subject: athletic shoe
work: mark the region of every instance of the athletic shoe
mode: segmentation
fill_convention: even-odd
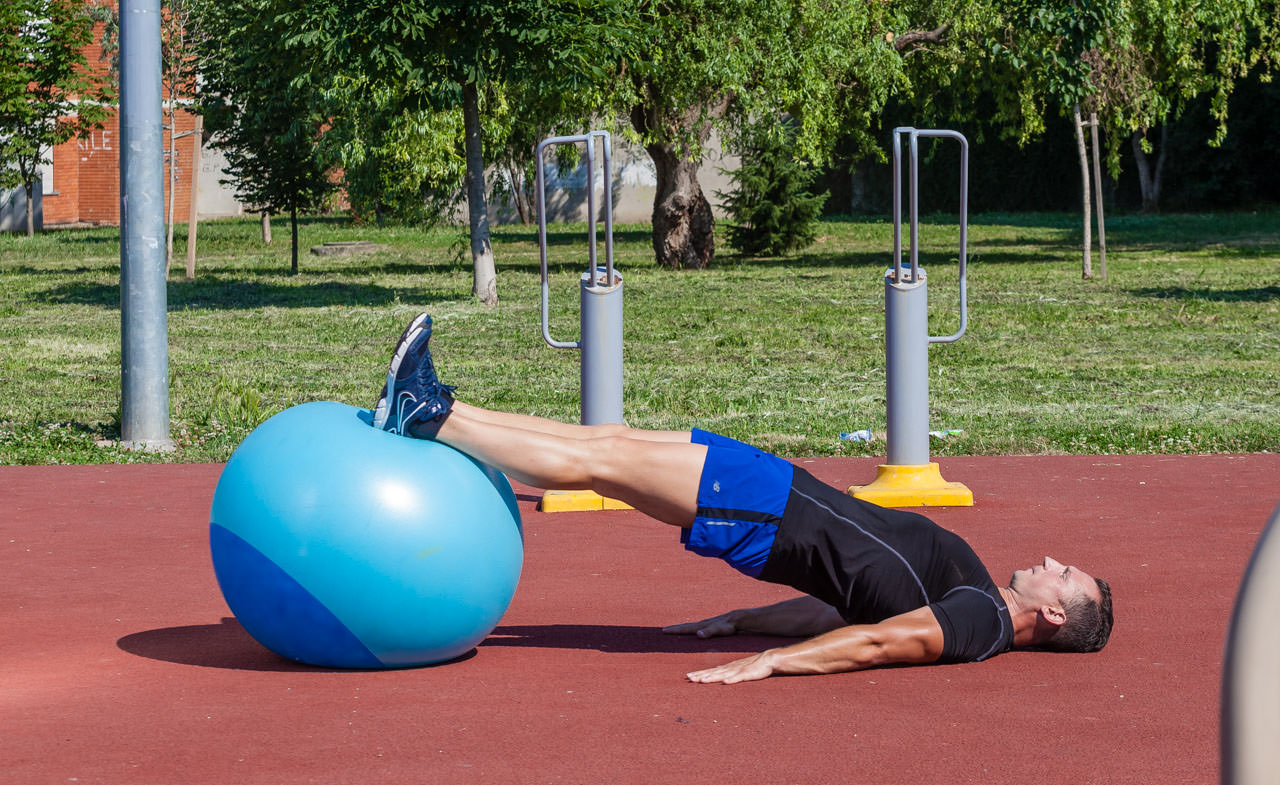
[[[416,424],[442,420],[452,406],[454,387],[440,383],[435,371],[429,347],[431,323],[428,318],[422,325],[410,333],[403,344],[403,353],[398,346],[396,356],[400,359],[395,371],[389,374],[387,402],[388,416],[382,429],[408,436],[410,427]]]
[[[383,430],[390,412],[387,401],[387,390],[394,382],[397,373],[408,349],[410,334],[416,331],[425,323],[429,330],[431,322],[430,316],[425,313],[421,313],[412,320],[402,333],[395,346],[387,375],[374,410],[373,427]]]

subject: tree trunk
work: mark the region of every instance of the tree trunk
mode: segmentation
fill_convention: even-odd
[[[657,264],[673,269],[706,269],[714,257],[714,215],[696,177],[701,160],[691,157],[683,145],[671,142],[653,142],[645,146],[655,165],[657,183],[652,220],[652,241]],[[662,126],[658,112],[650,107],[642,105],[633,108],[631,115],[632,125],[643,136]],[[685,110],[677,125],[688,129],[696,123],[702,123],[696,129],[699,143],[705,145],[712,128],[710,119],[702,119],[701,107]],[[727,106],[727,100],[722,106],[712,110],[710,116],[718,116]]]
[[[173,258],[174,215],[175,211],[177,173],[176,168],[176,114],[175,103],[171,97],[169,113],[169,147],[168,164],[169,176],[165,187],[167,200],[165,272],[166,280],[169,275]]]
[[[526,179],[520,165],[516,163],[509,163],[506,168],[506,172],[510,185],[511,197],[514,202],[522,225],[530,225],[533,211],[528,198]]]
[[[1149,214],[1158,212],[1161,192],[1162,177],[1166,156],[1168,133],[1168,122],[1163,122],[1161,128],[1160,141],[1156,153],[1156,163],[1153,171],[1149,155],[1142,148],[1143,134],[1135,131],[1131,139],[1139,180],[1142,203],[1142,213]]]
[[[295,204],[291,208],[291,229],[292,233],[291,248],[291,273],[296,275],[299,271],[298,260],[298,229],[297,208]]]
[[[1153,183],[1153,210],[1158,210],[1160,195],[1161,195],[1163,174],[1168,146],[1169,122],[1164,122],[1161,127],[1160,146],[1157,152],[1157,159]]]
[[[1104,209],[1104,199],[1100,161],[1099,126],[1096,113],[1090,112],[1091,143],[1093,182],[1096,199],[1098,237],[1100,270],[1100,276],[1103,280],[1107,280],[1107,254]]]
[[[1092,221],[1091,210],[1091,196],[1089,164],[1083,131],[1083,124],[1078,105],[1073,110],[1073,121],[1075,129],[1082,180],[1083,232],[1082,279],[1092,279],[1092,270],[1091,249],[1092,245],[1091,226]]]
[[[268,245],[272,243],[272,238],[270,216],[269,212],[264,210],[261,214],[261,226],[262,242]]]
[[[193,137],[192,170],[190,185],[190,192],[188,222],[188,232],[186,250],[186,280],[195,280],[195,265],[198,222],[198,189],[199,177],[202,160],[203,124],[201,115],[196,115]]]
[[[26,224],[26,237],[34,237],[34,193],[33,182],[28,180],[24,182],[24,188],[26,195],[26,208],[25,212]]]
[[[479,113],[477,84],[463,84],[465,149],[466,155],[466,173],[471,251],[473,262],[473,295],[485,305],[494,306],[498,304],[495,265],[491,246],[485,193],[484,166]]]

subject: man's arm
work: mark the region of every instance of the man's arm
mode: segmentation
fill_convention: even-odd
[[[806,595],[766,606],[734,610],[705,620],[673,625],[663,628],[663,632],[670,634],[695,634],[701,638],[731,635],[740,632],[792,637],[806,637],[821,634],[845,625],[844,620],[832,606],[811,596]]]
[[[923,607],[873,625],[854,625],[839,628],[797,644],[770,650],[720,666],[687,674],[688,680],[700,683],[722,683],[729,684],[766,678],[772,675],[824,674],[850,671],[890,664],[923,664],[937,661],[943,652],[943,632],[931,609]]]

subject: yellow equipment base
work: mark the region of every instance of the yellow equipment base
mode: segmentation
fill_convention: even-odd
[[[924,465],[881,465],[877,467],[877,477],[871,484],[849,487],[847,492],[854,497],[885,507],[956,506],[973,506],[973,493],[962,483],[944,481],[937,462]]]
[[[627,510],[635,508],[620,501],[600,495],[591,490],[549,490],[544,493],[539,505],[539,510],[546,513],[559,512],[613,510]]]

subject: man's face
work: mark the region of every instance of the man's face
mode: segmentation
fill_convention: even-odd
[[[1073,566],[1068,566],[1046,556],[1041,564],[1014,572],[1011,582],[1011,587],[1025,597],[1034,598],[1042,604],[1061,605],[1064,601],[1081,592],[1095,601],[1101,601],[1100,592],[1093,577]]]

